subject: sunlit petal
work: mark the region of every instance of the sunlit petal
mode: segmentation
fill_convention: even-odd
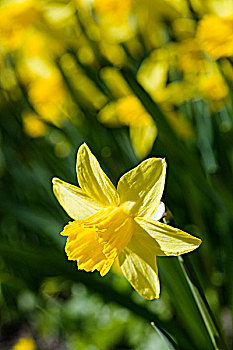
[[[149,259],[145,259],[147,255],[145,251],[144,254],[139,250],[140,256],[133,251],[126,247],[119,256],[119,262],[122,272],[133,287],[140,295],[149,300],[159,297],[160,289],[160,285],[158,275],[158,271],[156,261],[155,255],[152,260],[148,263]]]
[[[151,124],[139,126],[131,126],[130,129],[130,137],[135,153],[139,159],[141,159],[148,155],[148,154],[151,150],[155,140],[157,136],[157,129],[155,123],[151,123]]]
[[[141,163],[135,168],[128,172],[120,178],[117,189],[120,197],[121,204],[130,215],[137,216],[141,216],[149,218],[155,213],[159,205],[163,192],[165,180],[166,170],[166,164],[165,159],[157,158],[151,158],[146,160]]]
[[[135,218],[135,220],[141,227],[145,231],[153,238],[154,238],[155,242],[159,248],[157,255],[163,256],[167,256],[171,255],[175,256],[193,251],[194,249],[198,248],[201,243],[201,240],[179,229],[159,222],[154,220],[150,220],[142,218]]]
[[[55,195],[57,199],[61,205],[65,210],[70,217],[74,219],[82,219],[87,217],[93,214],[99,210],[103,208],[79,188],[78,187],[65,182],[57,178],[53,178],[53,190]]]
[[[155,240],[136,223],[135,222],[134,229],[134,233],[129,243],[119,256],[119,260],[120,266],[124,275],[138,292],[140,294],[147,299],[153,299],[159,297],[160,289],[156,259],[156,256],[160,249],[159,245],[157,244]]]
[[[100,166],[95,156],[91,152],[86,144],[82,144],[79,149],[77,156],[77,172],[78,180],[79,184],[83,191],[100,204],[104,206],[116,206],[119,204],[119,200],[117,192],[115,188],[109,179],[103,171]]]

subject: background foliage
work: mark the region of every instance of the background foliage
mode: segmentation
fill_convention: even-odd
[[[1,213],[0,280],[0,345],[4,349],[95,349],[222,349],[232,347],[232,243],[233,209],[232,201],[233,139],[232,89],[233,81],[233,6],[231,1],[205,1],[133,0],[57,1],[41,0],[9,1],[1,1],[0,12],[0,173]],[[168,168],[164,201],[174,215],[175,225],[201,238],[203,242],[198,251],[183,257],[191,275],[184,273],[182,262],[176,258],[158,258],[162,290],[160,299],[150,302],[143,300],[120,274],[117,266],[103,279],[96,273],[77,272],[75,264],[67,262],[63,249],[65,240],[58,234],[69,219],[52,195],[51,178],[56,176],[75,184],[75,158],[77,149],[84,140],[88,144],[115,185],[121,175],[147,157],[153,156],[166,157]],[[188,275],[208,301],[215,324],[208,321],[209,313],[202,313],[189,282]],[[31,343],[20,347],[13,346],[24,337],[31,339]]]

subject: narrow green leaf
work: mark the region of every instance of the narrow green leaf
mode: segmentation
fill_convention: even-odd
[[[177,350],[179,349],[178,346],[168,333],[167,333],[164,331],[163,331],[156,326],[154,322],[151,322],[152,327],[154,328],[160,337],[163,341],[165,345],[167,350]]]
[[[196,303],[204,322],[206,327],[213,346],[213,349],[218,350],[224,350],[227,348],[226,347],[223,341],[212,317],[198,289],[192,281],[190,277],[186,267],[185,267],[183,258],[180,255],[178,258],[179,263],[192,293]]]

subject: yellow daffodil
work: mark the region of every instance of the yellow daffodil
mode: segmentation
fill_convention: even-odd
[[[94,3],[94,8],[97,14],[101,19],[105,18],[112,23],[112,22],[122,24],[123,21],[126,21],[130,13],[132,5],[132,0],[127,0],[123,2],[120,2],[116,0],[95,0]]]
[[[206,64],[204,56],[200,49],[196,40],[192,38],[191,39],[187,39],[182,41],[180,44],[178,48],[178,56],[179,66],[182,72],[186,74],[199,73],[199,72],[204,70]]]
[[[77,261],[78,268],[90,271],[98,270],[102,276],[106,275],[113,264],[114,260],[118,258],[122,272],[138,293],[147,299],[159,298],[160,288],[156,260],[156,256],[164,256],[177,255],[189,252],[197,248],[202,241],[178,229],[164,224],[151,218],[155,215],[160,203],[164,188],[166,169],[166,163],[164,159],[158,158],[151,158],[144,161],[135,168],[123,175],[120,179],[116,189],[101,168],[97,160],[85,143],[78,149],[77,160],[77,174],[80,187],[69,184],[57,178],[53,178],[53,190],[59,202],[73,220],[65,227],[61,234],[67,237],[65,250],[69,260]]]
[[[133,1],[131,0],[120,1],[116,0],[94,0],[93,5],[93,10],[95,14],[96,19],[98,23],[102,38],[107,38],[107,41],[114,41],[118,42],[124,41],[129,39],[133,36],[136,24],[136,20],[133,15],[132,10],[133,5]]]
[[[35,344],[32,338],[27,337],[23,337],[19,339],[17,343],[13,346],[12,350],[34,350],[36,349]]]
[[[0,44],[9,49],[18,49],[22,44],[23,38],[26,31],[29,27],[38,21],[40,21],[42,17],[42,13],[40,8],[38,2],[31,0],[24,0],[16,1],[14,0],[9,2],[3,2],[0,6],[1,15],[0,28]]]
[[[38,115],[32,112],[30,112],[26,111],[22,113],[23,128],[26,134],[31,137],[35,138],[44,136],[48,131],[48,129],[46,125],[43,121],[39,119]]]
[[[204,75],[200,77],[199,82],[199,90],[205,99],[215,101],[219,101],[224,100],[227,96],[229,91],[227,86],[222,76],[219,72],[218,72],[207,75]]]
[[[152,148],[157,135],[157,128],[153,119],[146,111],[138,98],[131,94],[130,95],[122,97],[116,101],[111,102],[106,105],[100,112],[98,118],[101,122],[107,125],[112,126],[125,125],[129,127],[130,131],[130,139],[136,155],[139,159],[141,159],[148,155]]]
[[[214,59],[218,59],[222,57],[228,57],[233,55],[233,17],[231,16],[226,18],[222,18],[215,15],[209,14],[204,17],[199,23],[197,30],[197,39],[199,42],[202,49],[213,57]]]

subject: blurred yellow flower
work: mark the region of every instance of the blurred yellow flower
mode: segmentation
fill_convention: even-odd
[[[105,67],[101,69],[100,74],[101,77],[110,89],[115,98],[119,98],[121,97],[130,95],[132,92],[130,88],[121,74],[116,68],[112,67]]]
[[[62,67],[74,90],[77,91],[78,96],[88,105],[94,106],[97,110],[101,108],[107,101],[106,97],[100,90],[94,82],[85,73],[76,63],[72,56],[68,54],[65,54],[60,61]]]
[[[178,48],[178,58],[179,64],[181,71],[188,74],[191,73],[200,73],[205,67],[205,60],[203,52],[201,51],[197,41],[196,40],[192,38],[192,39],[183,40],[180,44]]]
[[[127,19],[130,13],[132,5],[133,0],[126,0],[122,1],[116,0],[95,0],[94,3],[94,9],[97,15],[98,16],[103,19],[113,22],[115,24],[122,24],[122,22],[127,21]]]
[[[173,60],[171,56],[173,56],[171,52],[170,47],[165,47],[154,51],[145,59],[143,61],[137,73],[137,79],[138,81],[152,97],[156,100],[157,91],[165,87],[167,80],[169,68]]]
[[[233,55],[233,17],[223,18],[219,17],[215,15],[206,15],[199,23],[197,30],[197,39],[199,42],[201,47],[206,53],[210,54],[213,58],[217,59],[223,57],[228,57]]]
[[[165,102],[165,103],[160,106],[168,121],[178,136],[183,140],[192,138],[194,134],[194,130],[191,123],[189,123],[189,122],[181,112],[177,110],[175,110],[173,106]]]
[[[137,76],[138,81],[157,103],[163,103],[165,102],[170,104],[179,105],[189,98],[193,95],[193,86],[185,80],[176,80],[169,83],[170,75],[177,65],[177,52],[184,50],[183,45],[179,46],[172,44],[170,44],[162,48],[153,51],[150,56],[143,61],[138,71]],[[186,54],[187,56],[183,58],[182,64],[183,68],[190,70],[191,68],[189,61],[192,55],[191,48],[188,48]],[[196,57],[192,57],[192,63],[196,62]]]
[[[25,60],[34,58],[38,58],[45,61],[52,60],[50,59],[58,56],[62,54],[64,50],[63,51],[64,44],[62,40],[58,40],[55,35],[53,37],[49,31],[45,32],[36,27],[32,27],[27,30],[27,34],[24,39],[23,44],[20,48],[21,59],[25,59]]]
[[[174,20],[172,24],[172,29],[173,33],[178,40],[182,40],[186,39],[191,38],[195,35],[196,26],[196,22],[192,19],[190,18],[182,17]]]
[[[56,77],[53,77],[45,79],[37,79],[30,84],[29,91],[29,97],[37,111],[45,120],[52,122],[58,126],[60,122],[63,119],[61,111],[62,107],[62,103],[64,103],[64,94],[65,92],[63,86],[62,81],[56,79]]]
[[[202,241],[180,230],[151,219],[158,209],[163,192],[166,172],[166,163],[164,159],[158,158],[151,158],[144,161],[135,168],[123,175],[120,179],[116,189],[101,168],[97,160],[85,143],[79,149],[77,156],[77,175],[80,188],[65,182],[57,178],[53,178],[53,190],[59,202],[74,221],[65,226],[61,234],[68,237],[66,243],[65,250],[69,260],[77,261],[78,268],[87,271],[98,270],[102,276],[106,275],[114,262],[118,257],[122,272],[136,290],[147,299],[159,298],[160,288],[156,260],[156,256],[164,256],[177,255],[189,252],[197,248]]]
[[[25,133],[29,136],[34,138],[43,136],[47,133],[48,129],[45,123],[39,119],[39,117],[35,114],[31,112],[26,112],[22,113],[23,126]]]
[[[120,66],[125,65],[123,64],[127,62],[127,57],[124,50],[123,49],[118,43],[114,43],[106,41],[101,41],[100,44],[100,50],[103,55],[104,56],[112,63],[117,66],[119,65]]]
[[[187,16],[189,13],[189,8],[186,0],[165,0],[161,1],[165,4],[168,4],[177,11],[180,15],[181,16]]]
[[[156,102],[161,103],[165,103],[174,105],[178,106],[183,103],[194,95],[194,86],[190,84],[190,82],[186,80],[182,80],[178,81],[175,81],[171,83],[170,83],[163,88],[156,90],[153,96]]]
[[[157,134],[157,129],[155,124],[152,118],[146,111],[137,97],[133,95],[128,96],[118,100],[116,108],[118,117],[121,124],[126,125],[130,127],[130,138],[134,149],[136,154],[140,158],[144,158],[150,151],[156,138]]]
[[[213,13],[221,17],[225,17],[230,16],[233,12],[233,4],[232,0],[204,0],[206,1],[200,0],[190,0],[190,3],[195,13],[197,13],[199,18],[203,17],[205,14],[209,13]]]
[[[157,129],[156,125],[153,121],[152,123],[147,125],[141,126],[130,126],[129,133],[130,131],[130,139],[132,143],[133,148],[136,155],[139,159],[143,159],[144,158],[148,155],[152,148],[158,132]]]
[[[16,49],[22,44],[22,40],[27,28],[41,18],[41,12],[37,2],[30,0],[22,0],[18,1],[14,0],[4,4],[5,5],[0,6],[1,17],[0,26],[0,43],[10,49]]]
[[[151,117],[146,111],[136,96],[132,95],[130,95],[125,97],[118,100],[117,105],[117,111],[119,118],[119,120],[122,124],[136,126],[144,126],[149,125],[153,123],[153,119]]]
[[[220,63],[221,70],[223,73],[223,74],[229,82],[232,87],[233,85],[233,67],[229,60],[227,59],[222,59]]]
[[[64,82],[61,75],[54,62],[53,57],[59,53],[61,48],[50,36],[45,34],[34,28],[30,28],[27,32],[27,34],[24,39],[24,45],[19,48],[17,58],[15,61],[16,69],[19,75],[21,81],[27,90],[29,99],[37,113],[45,120],[60,126],[64,116],[63,110],[65,103],[67,100],[67,93]],[[24,126],[28,133],[32,137],[37,137],[34,126],[38,124],[38,137],[42,132],[42,122],[31,117],[24,120]]]
[[[207,5],[208,11],[208,12],[213,13],[221,17],[227,17],[233,15],[233,4],[232,0],[208,0],[205,2],[201,1],[202,4],[205,8]]]
[[[217,101],[225,99],[227,96],[229,91],[227,86],[223,79],[222,75],[219,73],[212,73],[214,74],[206,75],[201,77],[199,83],[199,90],[204,98],[208,100]]]
[[[136,20],[132,13],[132,9],[133,1],[131,0],[120,1],[116,0],[94,0],[93,4],[93,8],[96,18],[96,20],[99,25],[102,37],[112,41],[124,41],[129,39],[134,33],[136,25]]]
[[[35,344],[32,338],[27,337],[23,337],[19,339],[17,343],[13,346],[12,350],[34,350],[36,349]]]
[[[141,103],[137,97],[133,95],[128,95],[117,100],[117,102],[111,102],[100,111],[98,118],[101,122],[107,125],[112,126],[116,126],[125,125],[130,128],[130,137],[135,153],[138,158],[142,159],[151,151],[152,147],[157,135],[157,129],[154,121],[150,115],[146,111]]]

